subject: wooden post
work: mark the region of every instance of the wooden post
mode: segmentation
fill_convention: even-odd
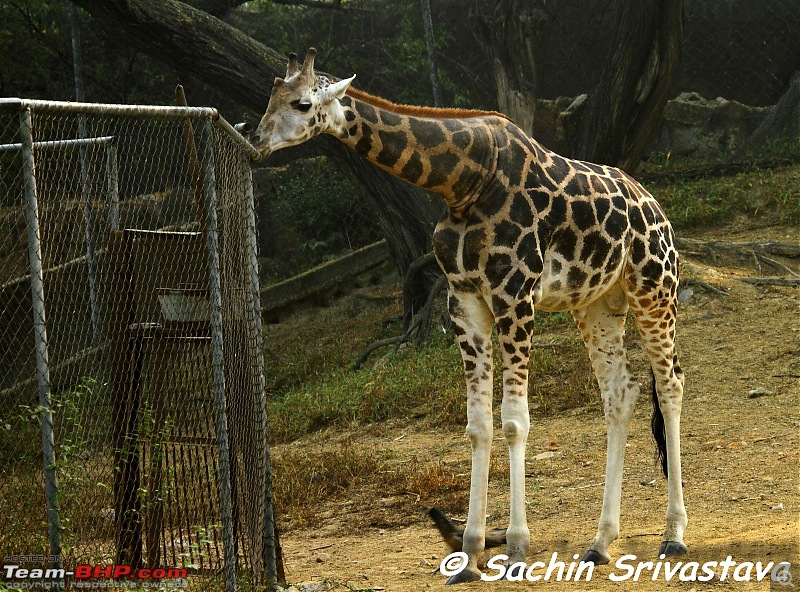
[[[116,534],[116,563],[138,568],[142,561],[141,505],[137,497],[140,481],[137,429],[141,371],[141,334],[131,334],[130,329],[134,321],[135,311],[133,288],[133,272],[131,262],[131,234],[121,231],[112,231],[109,238],[108,253],[110,303],[109,328],[111,344],[112,420],[112,443],[114,458],[114,478]]]

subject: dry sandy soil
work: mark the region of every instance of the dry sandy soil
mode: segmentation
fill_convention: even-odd
[[[678,348],[687,377],[682,429],[684,491],[689,520],[685,539],[691,552],[682,561],[720,561],[731,554],[736,562],[793,561],[794,587],[771,586],[777,591],[800,588],[798,463],[800,435],[800,292],[798,288],[753,286],[734,279],[736,275],[757,275],[742,259],[705,260],[701,279],[729,293],[722,296],[694,287],[695,296],[681,306]],[[320,509],[323,524],[311,532],[289,529],[282,541],[289,582],[327,581],[331,587],[401,591],[443,589],[444,577],[434,571],[448,551],[418,507],[418,519],[405,526],[391,526],[395,501],[406,493],[388,490],[368,499],[335,499]],[[528,480],[527,499],[532,541],[528,562],[547,561],[555,551],[563,561],[583,552],[594,533],[601,506],[605,451],[605,430],[600,405],[595,404],[543,417],[534,410],[527,457]],[[635,554],[643,561],[656,559],[666,506],[666,482],[654,465],[649,423],[651,407],[644,387],[631,431],[623,483],[622,536],[611,546],[612,562],[624,554]],[[467,469],[469,449],[462,430],[408,422],[391,422],[362,431],[321,433],[290,445],[323,449],[335,440],[347,438],[381,449]],[[616,583],[608,578],[614,566],[599,566],[589,583],[548,582],[480,583],[461,585],[460,590],[513,590],[525,585],[547,590],[771,590],[769,580],[747,584],[732,581],[684,582],[646,579]],[[734,241],[770,240],[797,243],[798,228],[774,227],[694,236],[698,238]],[[489,493],[489,527],[507,525],[507,477],[494,470]],[[644,385],[645,371],[641,348],[631,345],[630,354]],[[502,438],[495,438],[494,452],[500,459],[506,455]],[[553,452],[540,460],[533,458],[544,452]],[[575,328],[561,327],[565,335]]]

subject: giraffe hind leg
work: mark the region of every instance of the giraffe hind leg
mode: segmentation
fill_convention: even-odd
[[[582,334],[603,399],[607,428],[607,461],[603,505],[596,535],[581,561],[604,565],[610,561],[608,546],[619,536],[621,495],[625,451],[630,422],[639,393],[639,385],[632,377],[623,344],[624,330],[628,307],[625,297],[619,285],[614,285],[607,295],[597,300],[584,309],[574,311],[572,315]]]
[[[659,554],[671,556],[685,553],[687,548],[683,541],[683,535],[688,521],[683,499],[680,448],[680,419],[682,408],[684,377],[677,358],[675,343],[675,331],[677,311],[677,281],[658,283],[658,287],[649,292],[645,290],[634,290],[636,283],[628,278],[626,291],[652,370],[654,390],[653,394],[654,406],[652,428],[662,459],[662,469],[668,479],[668,504],[665,529]],[[664,285],[670,287],[666,291]]]

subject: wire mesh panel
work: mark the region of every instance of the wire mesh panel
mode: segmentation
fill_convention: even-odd
[[[212,127],[213,109],[147,109],[24,102],[5,103],[0,113],[0,361],[0,556],[59,555],[64,565],[118,563],[147,568],[180,567],[189,574],[212,575],[227,570],[229,588],[235,563],[249,571],[257,583],[274,562],[267,439],[255,250],[255,226],[248,154],[224,121]],[[54,461],[47,467],[47,434],[54,443]]]
[[[768,0],[755,3],[747,0],[727,0],[723,2],[703,2],[699,0],[687,0],[685,4],[685,25],[682,63],[674,89],[674,94],[686,91],[697,92],[709,100],[720,96],[752,106],[770,106],[778,102],[785,91],[794,72],[800,70],[800,41],[797,33],[800,28],[800,4],[795,0]]]

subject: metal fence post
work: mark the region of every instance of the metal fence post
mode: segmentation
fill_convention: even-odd
[[[224,347],[219,253],[218,246],[216,206],[216,184],[214,166],[212,120],[209,118],[204,121],[201,148],[201,163],[203,187],[206,196],[207,240],[209,271],[210,302],[211,306],[210,319],[214,388],[215,422],[219,459],[218,481],[223,537],[225,568],[225,585],[227,592],[236,592],[236,556],[233,525],[232,498],[228,432],[227,423],[225,375],[224,366]]]
[[[95,255],[95,232],[94,209],[91,198],[91,190],[89,182],[88,159],[88,148],[80,145],[79,152],[81,167],[81,189],[85,228],[87,270],[92,331],[92,345],[96,346],[100,341],[100,328],[99,309],[97,291],[97,265]],[[86,128],[84,119],[80,117],[78,126],[80,138],[86,138]]]
[[[106,168],[108,201],[108,223],[111,230],[119,230],[119,188],[118,175],[117,150],[113,141],[106,146]]]
[[[53,564],[53,568],[61,568],[60,520],[59,515],[52,413],[50,405],[50,385],[48,343],[46,324],[41,251],[34,155],[33,150],[32,118],[30,109],[23,109],[20,114],[20,133],[22,145],[23,169],[25,184],[25,193],[29,267],[31,285],[35,350],[42,443],[48,532],[50,555],[57,557]]]
[[[262,328],[261,319],[259,269],[257,257],[257,238],[252,170],[248,163],[245,167],[245,205],[247,212],[249,243],[248,248],[253,306],[252,311],[254,316],[253,323],[256,330],[257,368],[258,391],[261,397],[261,404],[264,411],[263,428],[265,463],[264,487],[263,560],[268,585],[273,585],[277,583],[276,545],[269,443],[269,427],[266,407]]]

